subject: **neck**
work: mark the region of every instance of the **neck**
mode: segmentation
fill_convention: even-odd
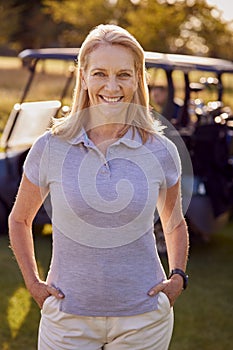
[[[124,125],[125,124],[110,124],[106,125],[100,126],[90,129],[87,132],[88,136],[92,141],[99,149],[103,154],[105,156],[106,156],[107,150],[110,145],[116,141],[119,137],[119,133],[122,129]]]
[[[113,123],[115,124],[110,124],[98,126],[89,129],[87,128],[88,131],[87,132],[89,138],[93,140],[98,139],[103,141],[106,140],[110,140],[117,139],[120,131],[121,131],[124,126],[123,124],[119,124]]]

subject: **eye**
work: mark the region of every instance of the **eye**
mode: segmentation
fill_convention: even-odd
[[[128,72],[122,72],[117,75],[121,78],[127,78],[131,77],[131,74]]]
[[[105,77],[105,73],[101,71],[97,71],[95,72],[94,72],[93,76],[100,77]]]

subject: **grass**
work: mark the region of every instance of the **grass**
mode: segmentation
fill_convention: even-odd
[[[190,277],[189,287],[176,302],[175,309],[175,324],[173,338],[171,343],[170,350],[221,350],[230,349],[232,344],[232,320],[233,306],[232,301],[233,279],[232,267],[233,259],[233,221],[223,229],[214,235],[209,243],[196,243],[191,246],[190,257],[188,267],[188,273]],[[16,263],[9,248],[8,236],[0,236],[0,311],[0,350],[32,350],[36,349],[37,332],[40,315],[38,308],[26,290]],[[45,276],[48,269],[51,249],[51,235],[37,235],[35,237],[35,247],[41,276]],[[162,258],[166,269],[167,269],[166,259]]]
[[[191,249],[188,267],[188,272],[190,276],[189,288],[176,303],[176,312],[175,335],[172,343],[171,350],[180,350],[184,349],[192,350],[196,349],[207,350],[217,350],[230,349],[232,345],[232,321],[233,305],[232,301],[233,281],[232,265],[233,261],[233,221],[228,226],[213,236],[211,242],[207,244],[196,244]]]
[[[8,237],[4,236],[0,236],[0,273],[1,277],[0,284],[0,338],[0,350],[29,350],[36,349],[37,330],[40,314],[37,306],[30,296],[25,287],[16,262],[9,247]],[[49,265],[51,242],[51,236],[41,236],[37,235],[35,240],[35,244],[41,276],[45,276]]]

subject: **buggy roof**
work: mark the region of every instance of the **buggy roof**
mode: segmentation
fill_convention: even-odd
[[[161,68],[167,70],[172,70],[176,69],[185,71],[198,70],[202,71],[215,72],[219,74],[226,73],[233,73],[233,62],[227,60],[197,56],[174,54],[169,54],[154,52],[150,52],[146,51],[145,53],[146,65],[148,69],[154,67]],[[76,60],[78,57],[79,48],[45,48],[43,49],[28,49],[23,51],[19,53],[19,57],[25,62],[36,60],[41,60],[52,59],[72,61]]]

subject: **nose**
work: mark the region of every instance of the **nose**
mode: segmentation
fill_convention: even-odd
[[[117,77],[113,76],[109,76],[111,77],[108,77],[108,79],[106,83],[105,89],[109,92],[115,92],[120,90],[120,88],[119,84],[117,80]]]

